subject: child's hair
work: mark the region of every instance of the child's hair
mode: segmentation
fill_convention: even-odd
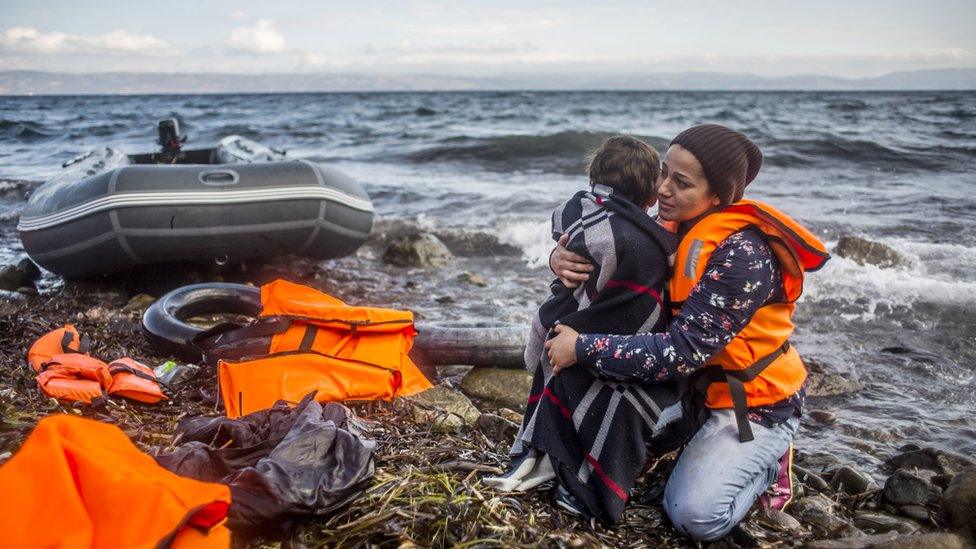
[[[621,135],[608,138],[592,154],[588,168],[588,172],[591,185],[598,184],[609,186],[639,206],[644,207],[650,204],[656,193],[656,184],[660,171],[660,159],[656,150],[645,142],[634,137]]]

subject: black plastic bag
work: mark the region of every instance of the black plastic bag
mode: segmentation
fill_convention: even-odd
[[[196,417],[182,421],[177,431],[184,443],[156,458],[159,464],[175,473],[200,480],[221,482],[230,486],[233,496],[227,523],[235,534],[280,536],[289,531],[296,520],[330,514],[362,494],[374,476],[373,441],[365,440],[351,412],[341,404],[329,403],[323,409],[311,393],[292,409],[281,400],[271,408],[250,414],[239,419]]]

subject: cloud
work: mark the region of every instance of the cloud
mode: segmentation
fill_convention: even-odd
[[[243,25],[233,30],[227,42],[230,49],[235,52],[257,54],[279,53],[285,51],[285,39],[283,34],[275,28],[275,22],[271,19],[261,19],[252,25]]]
[[[173,54],[174,50],[169,43],[151,35],[134,34],[124,30],[117,30],[101,35],[89,36],[68,34],[60,32],[44,32],[32,27],[13,27],[6,30],[0,37],[0,51],[7,53],[60,54],[82,53],[87,54],[121,53],[134,54],[161,55]]]

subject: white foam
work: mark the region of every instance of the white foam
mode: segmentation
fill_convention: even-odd
[[[897,241],[884,241],[909,259],[906,265],[882,268],[874,265],[861,265],[852,260],[834,255],[822,270],[806,276],[804,300],[815,302],[828,299],[842,299],[849,302],[864,302],[865,309],[859,317],[871,318],[879,305],[898,306],[911,306],[917,303],[950,304],[976,312],[976,250],[961,245]]]
[[[536,268],[546,266],[549,256],[555,244],[551,237],[549,220],[540,221],[536,220],[507,220],[499,223],[496,229],[499,242],[517,247],[523,250],[523,258],[529,268]]]

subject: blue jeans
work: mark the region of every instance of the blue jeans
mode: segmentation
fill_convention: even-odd
[[[777,478],[779,470],[779,459],[785,454],[797,431],[799,422],[797,416],[770,428],[752,422],[754,440],[743,443],[739,441],[735,418],[731,409],[711,410],[711,415],[683,451],[667,483],[663,502],[665,510],[676,528],[681,532],[697,540],[712,541],[723,537],[744,518],[753,503]]]

